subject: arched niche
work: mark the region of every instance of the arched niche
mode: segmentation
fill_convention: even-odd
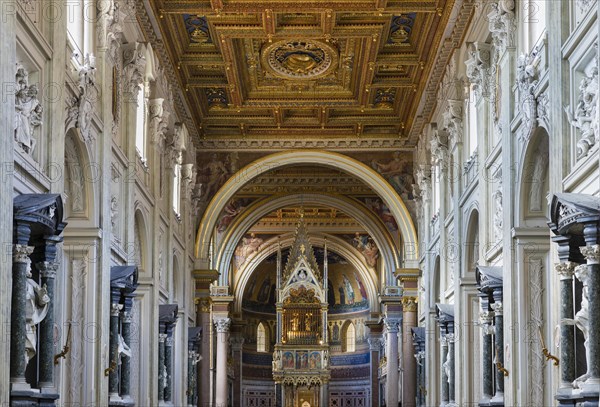
[[[334,236],[322,234],[310,234],[310,241],[313,247],[324,247],[326,237],[327,241],[327,246],[329,250],[338,254],[347,260],[357,271],[365,286],[365,290],[368,298],[369,308],[371,312],[378,312],[379,308],[378,297],[378,278],[366,267],[357,250],[346,242]],[[245,263],[236,275],[233,276],[232,287],[232,292],[235,299],[234,306],[234,312],[238,313],[242,312],[242,300],[246,286],[255,270],[263,261],[276,252],[280,243],[282,249],[290,247],[294,240],[294,233],[288,233],[268,240],[263,244],[263,248]],[[322,259],[316,259],[320,263]]]
[[[184,279],[182,274],[182,270],[180,266],[180,262],[177,255],[173,255],[172,264],[172,280],[173,288],[172,286],[173,296],[173,301],[181,305],[185,304],[185,292],[183,287],[184,283]]]
[[[140,209],[136,209],[134,217],[134,260],[138,266],[139,274],[148,273],[150,264],[148,256],[150,252],[148,244],[148,233],[144,215]]]
[[[548,207],[547,194],[549,190],[549,135],[543,127],[538,127],[532,135],[523,151],[522,159],[519,173],[520,177],[518,184],[517,203],[516,208],[518,224],[525,227],[546,227],[548,212]]]
[[[218,218],[224,207],[244,185],[256,177],[266,172],[286,166],[297,164],[309,164],[328,167],[343,171],[356,177],[371,187],[389,209],[398,224],[402,240],[402,260],[401,265],[405,267],[417,267],[418,257],[418,241],[415,228],[409,212],[401,198],[383,177],[372,168],[357,160],[338,153],[316,150],[296,150],[272,154],[259,159],[241,169],[224,184],[210,201],[201,220],[196,240],[195,254],[198,259],[208,261],[211,236]]]
[[[392,238],[382,221],[369,210],[354,200],[340,196],[313,194],[291,194],[293,195],[276,196],[255,202],[246,209],[226,230],[216,254],[215,268],[220,272],[220,284],[229,286],[232,278],[229,274],[231,261],[238,243],[250,228],[263,217],[269,213],[286,206],[294,205],[299,203],[324,205],[338,209],[351,216],[363,227],[376,243],[383,263],[383,275],[378,277],[383,284],[395,285],[394,271],[399,267],[399,259],[400,255]]]
[[[70,128],[66,133],[65,139],[64,158],[64,171],[63,175],[64,185],[64,190],[67,196],[65,208],[66,212],[66,218],[87,220],[92,218],[95,210],[93,197],[95,192],[93,189],[98,172],[90,165],[90,159],[86,145],[81,142],[78,128]]]
[[[466,237],[464,251],[465,265],[466,269],[464,274],[472,274],[474,277],[475,268],[479,259],[479,248],[480,244],[479,239],[479,211],[474,207],[469,211],[467,227],[465,235]]]

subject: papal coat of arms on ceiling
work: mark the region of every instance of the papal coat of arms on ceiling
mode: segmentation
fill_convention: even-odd
[[[332,46],[326,43],[314,40],[284,40],[272,44],[265,47],[262,52],[262,60],[263,64],[273,75],[288,79],[312,79],[326,75],[336,66],[338,58],[338,51]]]

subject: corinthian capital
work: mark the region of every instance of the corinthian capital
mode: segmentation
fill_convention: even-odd
[[[418,307],[417,302],[417,298],[412,296],[404,296],[401,301],[403,306],[403,311],[406,312],[416,312]]]
[[[33,253],[34,247],[25,245],[15,244],[13,246],[13,263],[23,263],[30,264],[31,260],[29,256]]]
[[[570,262],[560,262],[562,263],[557,263],[555,266],[556,270],[559,275],[561,280],[567,280],[572,279],[573,273],[574,275],[574,270],[577,265],[576,263]]]
[[[385,328],[388,333],[397,333],[399,330],[399,326],[400,322],[398,319],[394,318],[385,318],[384,321]]]
[[[591,245],[589,246],[581,247],[580,250],[583,255],[584,255],[586,259],[588,264],[599,264],[600,262],[600,245]]]
[[[215,328],[218,333],[224,333],[228,332],[231,324],[231,319],[227,317],[223,317],[219,318],[215,318],[214,321]]]

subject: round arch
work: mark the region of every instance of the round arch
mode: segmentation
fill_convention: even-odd
[[[136,254],[136,261],[140,261],[138,265],[141,273],[151,271],[146,268],[150,263],[149,258],[148,233],[146,219],[142,210],[135,204],[134,211],[134,250]],[[137,258],[139,255],[139,260]]]
[[[210,201],[203,216],[197,234],[195,252],[196,258],[204,261],[208,258],[211,236],[219,215],[229,200],[234,196],[236,192],[252,179],[268,171],[290,165],[299,164],[313,164],[337,169],[353,175],[371,187],[389,208],[399,227],[403,244],[402,257],[403,267],[417,267],[418,261],[418,240],[415,228],[409,213],[402,199],[383,177],[369,166],[357,160],[338,153],[319,150],[295,150],[271,154],[259,159],[241,169],[224,184]]]
[[[296,204],[301,200],[305,203],[318,204],[333,207],[342,211],[356,219],[373,239],[378,247],[384,266],[383,270],[384,276],[380,276],[381,281],[393,286],[395,279],[393,273],[399,266],[399,253],[390,235],[380,219],[365,207],[360,206],[353,200],[345,197],[321,194],[295,194],[291,195],[279,195],[254,202],[245,211],[249,216],[239,216],[230,226],[224,235],[216,254],[215,268],[220,272],[220,285],[229,285],[230,278],[229,273],[232,256],[238,243],[247,230],[267,214],[285,206]]]
[[[476,205],[472,205],[468,210],[466,228],[464,235],[466,237],[463,257],[465,260],[465,265],[466,269],[463,274],[474,273],[479,257],[479,211]]]
[[[311,244],[316,247],[323,247],[326,237],[328,249],[342,256],[354,266],[363,280],[368,297],[370,312],[378,312],[379,308],[378,298],[377,293],[378,279],[365,265],[356,249],[341,239],[334,236],[323,234],[310,235]],[[277,251],[279,243],[282,249],[292,246],[294,239],[294,233],[288,233],[271,239],[265,242],[263,248],[244,265],[234,277],[232,293],[235,299],[241,299],[243,295],[245,288],[253,272],[259,264]],[[241,313],[241,301],[234,301],[234,312]]]

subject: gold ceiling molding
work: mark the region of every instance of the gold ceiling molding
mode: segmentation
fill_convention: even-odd
[[[177,70],[192,117],[203,140],[218,138],[250,140],[257,148],[336,148],[370,149],[374,147],[360,140],[351,146],[331,145],[316,145],[319,139],[332,140],[351,137],[377,140],[378,148],[398,148],[406,143],[406,131],[412,127],[421,94],[447,24],[454,24],[454,0],[416,1],[386,1],[291,2],[285,1],[251,2],[240,0],[184,1],[156,0],[152,3],[162,39]],[[269,146],[263,139],[293,139],[294,145]],[[221,144],[220,148],[239,148],[238,144]],[[209,40],[198,43],[198,35]],[[308,134],[313,140],[303,141]]]

